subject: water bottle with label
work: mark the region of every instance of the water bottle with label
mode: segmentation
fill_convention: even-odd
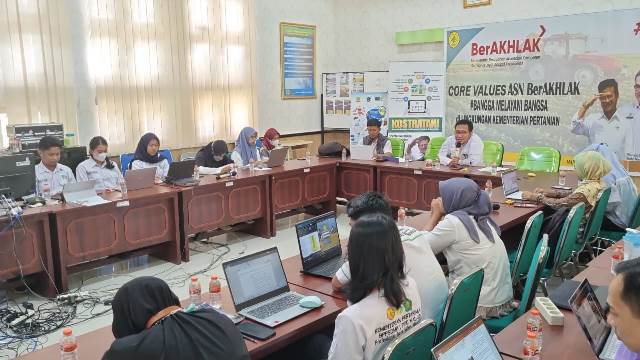
[[[60,341],[59,345],[60,349],[60,360],[78,360],[78,346],[77,341],[75,337],[72,332],[72,328],[63,328],[63,336]]]
[[[634,259],[635,258],[640,257],[640,231],[631,228],[627,228],[626,233],[623,238],[624,242],[624,260]]]
[[[209,300],[210,305],[214,307],[219,309],[222,307],[221,302],[221,284],[219,280],[217,275],[212,275],[210,279],[209,286],[210,299]]]
[[[341,159],[342,161],[346,161],[347,159],[347,152],[346,148],[343,147],[341,154]]]
[[[191,282],[189,286],[190,302],[195,305],[200,305],[202,301],[201,298],[201,286],[199,280],[197,276],[192,276],[191,278]]]

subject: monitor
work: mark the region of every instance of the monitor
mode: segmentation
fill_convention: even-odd
[[[9,155],[0,155],[0,194],[4,195],[10,198],[17,199],[35,192],[35,157],[31,154],[11,154]]]
[[[77,166],[82,162],[87,159],[87,150],[86,146],[76,146],[72,147],[63,147],[61,150],[60,163],[67,166],[71,169],[75,176]]]

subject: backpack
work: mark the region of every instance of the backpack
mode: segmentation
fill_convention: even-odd
[[[349,155],[349,149],[340,144],[341,143],[335,142],[330,142],[320,145],[318,149],[318,155],[322,157],[341,157],[343,148],[347,150],[347,155]]]

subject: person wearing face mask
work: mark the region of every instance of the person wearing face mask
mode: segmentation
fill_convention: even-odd
[[[91,157],[79,164],[76,170],[76,176],[78,181],[96,180],[95,189],[98,193],[118,189],[122,175],[118,168],[108,157],[108,144],[105,138],[99,136],[92,138],[89,144],[90,156]]]
[[[195,159],[195,163],[199,168],[199,173],[204,174],[214,174],[214,175],[227,173],[233,169],[233,165],[234,163],[228,153],[228,148],[226,142],[222,140],[217,140],[202,147],[197,153]]]
[[[263,158],[269,158],[271,150],[275,149],[280,147],[279,137],[280,139],[280,134],[277,130],[273,128],[269,128],[265,133],[262,139],[263,146],[260,150],[260,156]]]

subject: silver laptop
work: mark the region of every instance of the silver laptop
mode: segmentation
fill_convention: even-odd
[[[125,181],[128,191],[131,191],[148,188],[152,187],[154,184],[156,169],[155,167],[150,167],[148,168],[127,170],[124,176]]]
[[[328,278],[332,278],[344,262],[342,256],[342,252],[335,213],[331,212],[300,222],[295,225],[300,253],[302,262],[302,272]]]
[[[614,360],[617,350],[621,343],[612,329],[607,322],[606,315],[593,289],[586,278],[584,279],[571,297],[569,301],[570,306],[587,338],[595,354],[602,360]]]
[[[515,171],[504,172],[501,176],[502,180],[502,185],[504,192],[505,198],[509,199],[518,200],[522,200],[522,191],[519,190],[519,186],[517,180],[517,172]]]
[[[270,168],[278,167],[283,165],[285,161],[288,152],[288,148],[277,148],[270,151],[268,162],[267,160],[266,166]]]
[[[311,310],[310,308],[304,308],[297,303],[305,296],[290,291],[277,248],[274,247],[257,253],[223,263],[223,268],[235,308],[238,313],[248,318],[270,327],[274,327]]]
[[[69,203],[73,203],[86,206],[92,206],[110,202],[97,195],[95,188],[96,180],[90,180],[88,181],[74,182],[66,183],[63,188],[62,194],[65,202]]]
[[[350,145],[350,155],[352,160],[372,160],[374,152],[374,145]]]
[[[434,359],[439,360],[465,360],[469,359],[478,360],[498,360],[503,359],[491,335],[480,317],[477,317],[472,320],[432,349]]]

